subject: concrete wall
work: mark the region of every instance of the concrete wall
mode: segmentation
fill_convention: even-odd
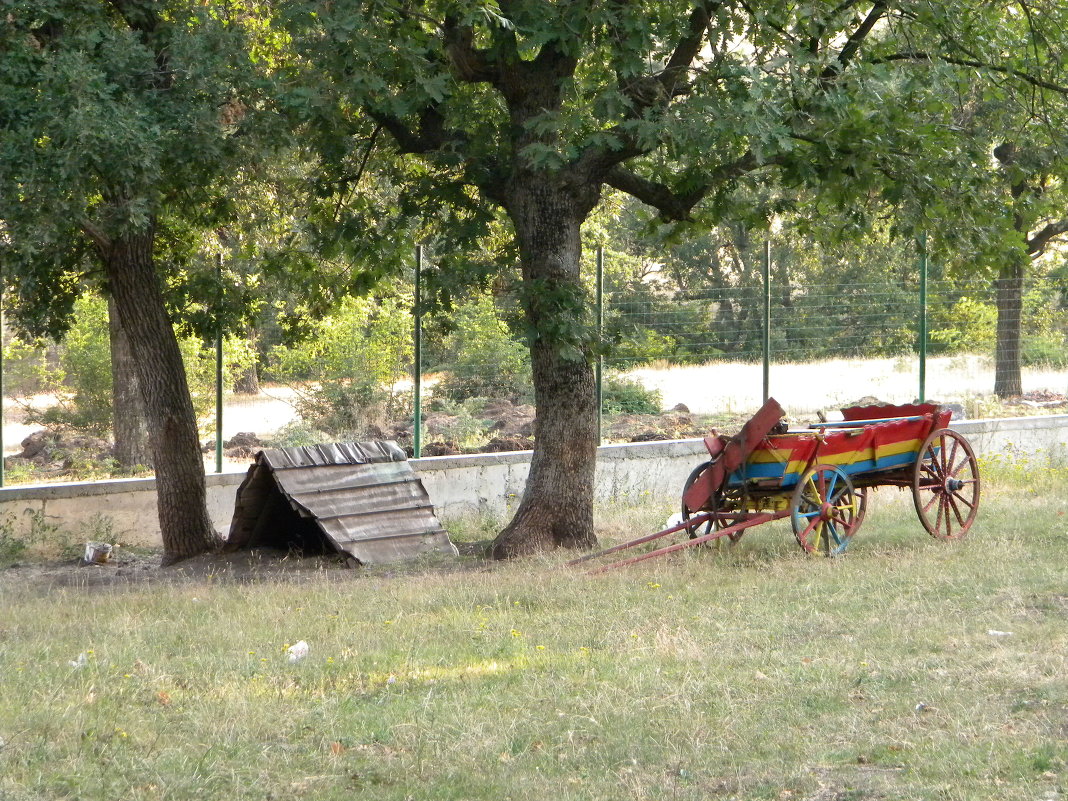
[[[128,544],[159,545],[154,478],[27,486],[0,489],[0,518],[9,521],[20,534],[29,532],[35,520],[64,528],[87,540],[98,537],[102,518],[110,522],[112,539]],[[440,516],[446,520],[468,514],[503,515],[513,508],[522,492],[529,467],[529,452],[450,457],[430,457],[411,461],[414,469],[420,473]],[[596,487],[598,499],[627,503],[652,497],[673,505],[689,472],[706,458],[701,439],[612,445],[599,448]],[[952,426],[966,436],[979,456],[1003,455],[1014,458],[1026,456],[1064,460],[1068,457],[1068,415],[956,422]],[[207,475],[208,509],[216,528],[225,533],[230,524],[237,487],[245,477],[243,472]]]

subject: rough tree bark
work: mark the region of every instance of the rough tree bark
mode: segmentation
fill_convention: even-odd
[[[1001,398],[1022,395],[1021,346],[1021,318],[1023,287],[1026,257],[1022,255],[1003,267],[995,281],[997,316],[995,362],[995,394]]]
[[[512,187],[505,204],[514,226],[520,251],[523,281],[526,288],[525,313],[530,330],[538,333],[530,344],[537,415],[534,426],[534,449],[526,489],[513,519],[495,539],[492,552],[495,558],[511,558],[557,547],[590,548],[597,544],[593,528],[592,502],[598,430],[594,374],[587,350],[577,354],[565,352],[551,335],[562,319],[559,309],[585,294],[580,278],[581,224],[593,206],[588,197],[597,195],[595,186],[577,192],[557,181],[527,177]]]
[[[108,309],[110,349],[113,386],[112,395],[112,429],[114,437],[114,453],[119,465],[128,469],[153,466],[147,415],[136,367],[129,340],[120,323],[114,299],[108,296]]]
[[[147,230],[123,234],[107,240],[97,240],[120,323],[129,336],[147,412],[156,471],[157,507],[164,548],[163,564],[168,564],[218,548],[220,541],[207,514],[204,466],[196,434],[197,426],[179,348],[172,324],[167,315],[161,287],[153,259],[154,229],[149,225]]]

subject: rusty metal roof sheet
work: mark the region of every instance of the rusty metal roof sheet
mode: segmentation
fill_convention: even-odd
[[[228,549],[263,546],[306,548],[314,544],[346,553],[365,564],[404,560],[432,551],[455,555],[457,551],[436,516],[427,491],[396,443],[389,441],[341,443],[260,451],[237,493],[235,512],[227,542]]]

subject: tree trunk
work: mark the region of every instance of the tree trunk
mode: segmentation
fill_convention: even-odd
[[[146,231],[119,236],[103,246],[104,266],[121,325],[129,337],[148,416],[156,476],[158,517],[164,546],[163,564],[168,564],[215,549],[220,543],[206,510],[205,471],[197,435],[197,426],[178,343],[166,311],[159,278],[155,270],[152,253],[154,228]]]
[[[580,310],[588,306],[580,276],[581,224],[592,205],[581,201],[547,177],[530,179],[510,193],[506,208],[512,219],[520,251],[525,292],[525,313],[529,329],[534,332],[530,347],[537,414],[534,426],[535,443],[525,491],[513,519],[495,539],[492,551],[494,558],[510,558],[559,547],[590,548],[596,546],[592,510],[597,441],[597,416],[594,375],[589,347],[559,332],[574,332],[581,323]]]
[[[236,394],[249,395],[257,395],[260,390],[257,365],[253,363],[246,369],[242,371],[235,381],[234,386],[234,391]]]
[[[113,430],[115,446],[115,457],[121,467],[132,470],[138,467],[153,467],[153,461],[145,405],[129,340],[120,324],[114,300],[108,296],[108,308],[111,364],[113,384],[112,394]]]
[[[234,383],[234,390],[235,394],[252,395],[258,395],[260,388],[257,359],[254,359],[250,365],[237,376]],[[256,327],[249,325],[246,331],[246,335],[254,354],[258,353],[259,332]]]
[[[1025,256],[1020,256],[1002,268],[995,282],[997,314],[997,335],[995,361],[995,394],[1001,398],[1022,395],[1021,355],[1021,316]]]

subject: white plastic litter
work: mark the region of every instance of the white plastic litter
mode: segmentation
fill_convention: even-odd
[[[989,636],[1000,637],[1012,636],[1013,632],[990,629],[986,632]]]
[[[84,668],[88,663],[88,658],[87,653],[83,652],[79,654],[78,659],[69,661],[68,663],[72,668],[79,669]]]
[[[83,560],[84,564],[104,564],[110,560],[113,550],[113,546],[109,543],[89,541],[85,545]]]
[[[289,663],[300,662],[308,656],[310,648],[306,641],[301,640],[291,646],[287,650]]]

